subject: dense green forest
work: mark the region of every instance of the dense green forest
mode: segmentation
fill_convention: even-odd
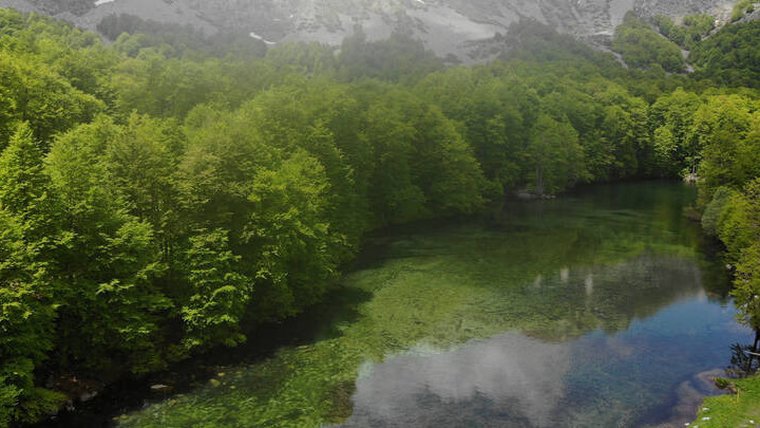
[[[73,376],[111,381],[124,375],[149,373],[214,347],[239,345],[256,326],[295,315],[321,299],[359,249],[366,233],[393,224],[476,213],[515,194],[553,195],[578,184],[640,178],[699,176],[704,228],[725,242],[729,262],[736,270],[735,296],[749,324],[760,329],[760,166],[760,99],[758,93],[760,22],[731,25],[704,40],[705,20],[695,17],[682,39],[692,48],[697,72],[692,76],[664,73],[685,68],[680,49],[646,24],[629,16],[613,42],[633,68],[628,71],[609,56],[529,25],[513,28],[523,33],[521,51],[488,65],[447,67],[421,45],[401,35],[370,43],[361,34],[345,41],[339,52],[318,44],[290,44],[268,49],[254,43],[215,41],[219,49],[201,49],[202,41],[179,43],[166,32],[114,36],[114,43],[46,18],[0,9],[0,426],[36,421],[62,406],[67,388],[48,379]],[[120,25],[147,32],[152,28],[125,18]]]
[[[685,62],[678,44],[687,42],[688,31],[683,31],[683,27],[676,26],[667,18],[658,17],[657,22],[661,34],[650,25],[630,12],[625,17],[624,21],[616,30],[612,45],[613,49],[621,54],[628,65],[638,68],[646,68],[659,67],[669,72],[684,72]]]

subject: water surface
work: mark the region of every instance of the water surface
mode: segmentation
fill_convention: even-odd
[[[356,298],[349,305],[325,306],[323,318],[331,320],[316,340],[303,346],[283,347],[270,359],[226,368],[209,384],[117,419],[124,426],[402,426],[538,426],[681,426],[692,419],[702,396],[717,393],[709,380],[729,364],[732,343],[750,341],[750,333],[735,322],[735,309],[727,296],[724,269],[704,253],[698,225],[687,220],[682,211],[694,200],[694,189],[677,183],[650,182],[593,187],[553,201],[511,204],[486,220],[426,227],[415,226],[374,238],[352,273],[342,279],[342,292]]]

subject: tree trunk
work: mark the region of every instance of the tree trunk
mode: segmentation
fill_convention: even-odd
[[[755,331],[755,339],[752,348],[751,353],[749,355],[746,371],[748,374],[751,373],[752,369],[752,364],[756,354],[758,353],[758,346],[760,343],[760,329],[759,329]]]
[[[543,171],[540,165],[536,165],[536,187],[535,191],[538,196],[543,195],[544,193]]]

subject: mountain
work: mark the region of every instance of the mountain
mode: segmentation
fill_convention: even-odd
[[[577,38],[599,45],[607,44],[613,31],[629,10],[641,16],[666,15],[676,19],[689,14],[706,12],[723,21],[729,18],[733,1],[729,0],[417,0],[96,0],[0,0],[0,6],[11,7],[24,11],[35,11],[67,20],[82,28],[95,29],[98,23],[110,15],[129,14],[148,20],[174,24],[189,25],[208,34],[220,32],[243,32],[271,44],[293,41],[315,41],[337,45],[360,26],[370,40],[386,38],[393,32],[401,32],[419,39],[440,56],[452,55],[464,60],[474,60],[478,45],[504,36],[511,24],[522,19],[531,19]]]

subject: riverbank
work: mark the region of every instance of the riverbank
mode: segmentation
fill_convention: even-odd
[[[714,427],[755,427],[760,426],[760,374],[749,378],[735,380],[731,382],[737,390],[736,394],[718,396],[706,398],[695,420],[690,426],[703,428]]]

